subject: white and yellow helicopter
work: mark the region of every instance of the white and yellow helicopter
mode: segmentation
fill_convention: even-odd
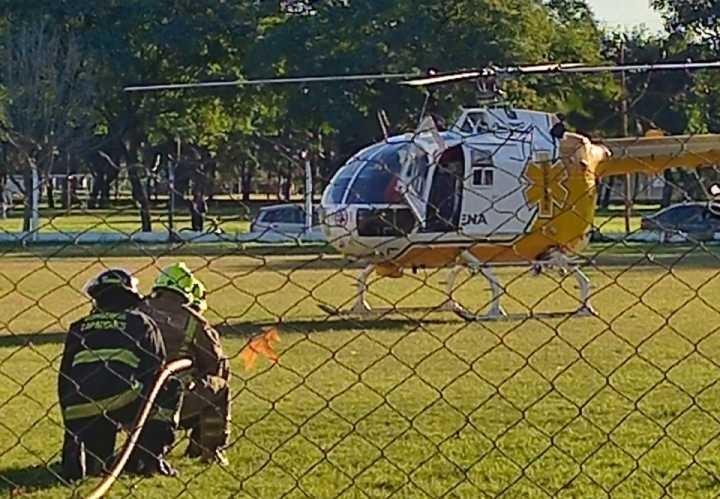
[[[368,279],[374,272],[383,277],[401,278],[405,269],[449,269],[445,302],[431,310],[455,312],[466,320],[496,320],[508,317],[500,303],[504,290],[493,269],[500,266],[524,266],[539,272],[547,268],[574,274],[579,287],[578,308],[569,312],[542,315],[591,315],[590,281],[580,268],[579,254],[588,242],[596,207],[598,182],[608,176],[640,172],[654,175],[671,168],[695,168],[720,164],[720,135],[663,136],[659,132],[645,137],[609,139],[595,142],[580,134],[567,132],[561,119],[556,114],[514,108],[501,101],[500,83],[507,78],[529,74],[627,72],[720,68],[720,62],[592,66],[578,63],[486,68],[455,73],[417,77],[410,75],[357,75],[216,82],[128,87],[128,91],[175,89],[235,85],[385,79],[400,79],[404,85],[419,87],[469,80],[476,81],[484,105],[463,109],[457,121],[445,131],[439,131],[431,117],[424,118],[416,131],[387,138],[356,153],[336,173],[321,198],[321,217],[328,240],[341,254],[362,261],[365,266],[358,277],[357,296],[348,311],[322,307],[327,313],[360,316],[424,311],[428,308],[371,308],[366,298]],[[492,295],[487,312],[481,316],[471,312],[452,298],[458,273],[465,267],[482,274],[489,282]]]

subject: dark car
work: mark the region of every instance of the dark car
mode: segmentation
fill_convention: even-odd
[[[641,219],[641,229],[646,230],[653,230],[667,232],[682,232],[695,235],[706,235],[710,237],[715,233],[720,231],[720,216],[713,211],[711,211],[708,203],[698,202],[690,202],[673,205]]]

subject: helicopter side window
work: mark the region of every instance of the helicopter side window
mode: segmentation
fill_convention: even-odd
[[[494,170],[491,168],[474,168],[473,171],[473,186],[485,187],[492,186],[494,182]]]
[[[473,179],[473,185],[480,187],[491,187],[494,183],[494,176],[495,168],[492,157],[492,152],[484,150],[472,149],[471,151]]]
[[[470,116],[467,116],[464,121],[461,127],[461,131],[467,133],[473,133],[475,129],[475,125]]]
[[[478,131],[482,131],[481,129],[487,126],[485,120],[484,113],[478,112],[471,112],[473,113],[468,113],[461,127],[461,131],[467,133],[473,133]]]

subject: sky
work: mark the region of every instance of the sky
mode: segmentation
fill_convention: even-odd
[[[623,26],[629,28],[637,25],[644,24],[652,31],[658,31],[662,29],[662,21],[660,15],[649,6],[650,0],[587,0],[587,2],[593,10],[600,21],[611,27]]]

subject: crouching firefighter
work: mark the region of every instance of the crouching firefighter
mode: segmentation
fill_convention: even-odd
[[[156,321],[162,334],[170,361],[183,357],[190,357],[193,362],[193,369],[185,374],[183,403],[180,415],[180,427],[190,430],[190,442],[186,455],[192,458],[200,458],[204,461],[227,465],[228,461],[223,450],[228,444],[230,428],[230,414],[229,363],[223,351],[219,335],[203,316],[205,289],[184,263],[178,263],[162,269],[154,284],[152,295],[146,299],[142,309]]]
[[[118,430],[122,427],[130,429],[166,357],[166,353],[160,333],[154,321],[137,309],[142,299],[137,287],[137,280],[124,270],[113,269],[101,273],[88,284],[86,292],[94,300],[94,308],[90,315],[72,324],[66,340],[61,363],[58,386],[60,403],[65,429],[62,457],[63,473],[68,480],[81,479],[88,475],[100,475],[110,467]],[[173,443],[182,391],[180,381],[171,378],[164,386],[157,398],[127,465],[128,471],[145,475],[176,475],[175,471],[165,460],[165,454]]]

